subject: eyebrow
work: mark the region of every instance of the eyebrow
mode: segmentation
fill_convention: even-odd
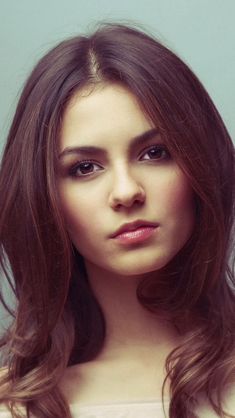
[[[73,147],[66,147],[59,155],[59,159],[63,158],[64,156],[72,154],[91,155],[103,155],[107,156],[107,151],[104,149],[100,147],[94,146],[77,146]],[[143,133],[132,138],[130,144],[130,149],[131,151],[138,146],[142,145],[147,141],[155,137],[159,134],[159,131],[155,128],[153,128]]]

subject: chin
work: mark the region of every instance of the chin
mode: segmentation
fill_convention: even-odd
[[[133,265],[121,265],[120,266],[121,262],[118,267],[110,269],[109,270],[115,272],[113,273],[119,274],[125,276],[135,276],[144,275],[149,273],[153,273],[154,271],[158,271],[165,267],[168,263],[171,260],[159,260],[157,263],[155,259],[154,262],[150,263],[140,263],[136,263]]]

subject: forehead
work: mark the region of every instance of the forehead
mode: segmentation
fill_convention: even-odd
[[[83,89],[74,95],[67,107],[63,118],[62,125],[60,145],[60,150],[68,146],[101,144],[103,147],[107,143],[123,140],[127,141],[132,138],[154,127],[153,123],[149,119],[142,110],[136,98],[129,90],[122,86],[114,84],[108,85],[99,85],[92,89],[90,88]]]

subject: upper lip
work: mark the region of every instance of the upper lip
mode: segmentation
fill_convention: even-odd
[[[125,223],[114,232],[111,236],[111,238],[113,238],[122,233],[135,230],[142,226],[151,226],[155,227],[159,225],[155,222],[151,222],[143,220],[138,220],[133,222],[127,223]]]

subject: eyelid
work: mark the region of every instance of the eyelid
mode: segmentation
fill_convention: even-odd
[[[143,150],[141,152],[140,157],[142,158],[144,154],[145,154],[152,149],[154,149],[155,148],[166,152],[169,158],[171,156],[169,151],[166,145],[161,143],[156,143],[151,145],[150,145]]]
[[[92,175],[93,174],[97,171],[100,171],[98,170],[97,170],[93,172],[85,174],[77,174],[76,176],[76,172],[79,168],[79,165],[89,163],[87,164],[92,164],[97,166],[102,167],[99,163],[95,161],[90,159],[91,160],[85,159],[87,160],[80,160],[75,163],[71,166],[70,167],[68,171],[69,175],[73,177],[73,176],[78,178],[79,177],[87,177]]]
[[[79,178],[92,176],[94,174],[99,171],[102,171],[102,169],[104,169],[100,163],[94,160],[90,159],[78,159],[80,160],[76,160],[76,162],[69,167],[68,172],[70,176]],[[139,158],[144,161],[143,156],[148,152],[153,149],[157,149],[160,150],[165,151],[167,155],[155,160],[165,160],[169,158],[170,158],[170,154],[165,144],[155,143],[145,147],[141,152]],[[79,166],[86,163],[91,164],[98,166],[101,170],[93,170],[95,171],[85,174],[76,174],[76,172],[79,168]],[[149,158],[150,161],[155,161],[154,157],[153,159]]]
[[[79,159],[79,160],[77,159],[75,163],[71,165],[71,168],[73,168],[79,165],[80,164],[84,164],[88,163],[95,164],[100,166],[101,164],[98,162],[94,160],[90,159]]]

